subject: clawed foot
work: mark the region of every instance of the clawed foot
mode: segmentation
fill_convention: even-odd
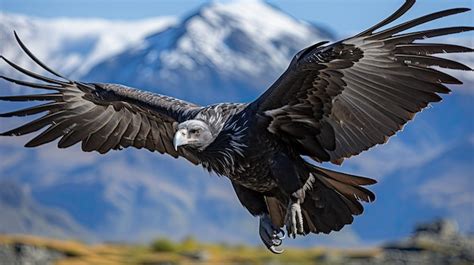
[[[274,226],[271,221],[269,215],[264,215],[260,217],[259,233],[262,240],[265,245],[269,250],[275,254],[281,254],[285,250],[276,248],[281,245],[284,238],[285,238],[285,234],[283,230]]]
[[[304,234],[303,219],[301,207],[299,201],[295,202],[291,201],[290,202],[287,209],[286,219],[285,223],[289,238],[290,237],[295,238],[297,234]]]

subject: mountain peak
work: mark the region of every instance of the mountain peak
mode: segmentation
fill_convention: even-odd
[[[305,22],[300,21],[264,2],[263,1],[247,1],[223,2],[219,1],[205,4],[169,29],[147,37],[146,41],[117,56],[98,65],[85,77],[89,80],[122,83],[142,88],[204,104],[220,101],[249,101],[256,97],[259,92],[267,88],[284,70],[296,52],[316,42],[329,39],[325,31]],[[224,89],[226,93],[214,93],[217,87]]]
[[[308,23],[296,19],[273,6],[263,1],[255,0],[241,0],[239,1],[214,1],[204,5],[195,13],[189,16],[186,20],[188,22],[194,19],[201,19],[214,26],[219,27],[230,25],[240,27],[247,31],[252,32],[263,38],[273,38],[283,33],[291,32],[301,38],[303,38],[309,34],[309,31],[315,30]],[[306,30],[301,30],[303,25]]]

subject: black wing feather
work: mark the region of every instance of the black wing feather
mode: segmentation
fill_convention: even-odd
[[[366,40],[375,40],[373,39],[379,40],[393,35],[403,31],[425,23],[444,17],[461,13],[466,12],[470,10],[469,8],[454,8],[456,9],[451,9],[438,12],[423,16],[401,24],[380,32],[378,32],[367,38]]]
[[[355,36],[353,37],[355,38],[364,36],[372,34],[374,31],[394,21],[402,16],[414,5],[416,1],[414,0],[407,0],[400,8],[391,15],[382,21],[370,28],[366,30]]]
[[[68,81],[70,81],[70,80],[59,74],[54,71],[47,66],[42,62],[26,47],[17,34],[15,30],[14,33],[15,38],[22,49],[34,62],[47,71],[52,74],[56,76],[64,79]]]
[[[49,78],[30,71],[23,68],[12,62],[3,56],[0,56],[0,58],[4,60],[5,62],[18,71],[28,76],[45,82],[59,85],[63,86],[68,84],[68,83],[54,79]],[[24,85],[28,86],[41,88],[43,87],[39,87],[41,84],[30,85],[26,84]],[[20,81],[15,79],[15,83],[20,83]],[[11,81],[4,77],[3,78],[9,81]]]
[[[10,96],[0,96],[0,100],[7,101],[14,101],[18,102],[27,101],[50,101],[59,99],[63,97],[64,96],[59,93],[50,93],[46,94],[36,94],[30,95]]]
[[[397,46],[394,51],[395,54],[403,54],[410,55],[408,54],[419,55],[427,55],[445,53],[464,53],[474,51],[470,48],[457,45],[444,44],[428,43],[412,43],[410,44],[402,44]]]

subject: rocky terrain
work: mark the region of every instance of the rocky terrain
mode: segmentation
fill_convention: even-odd
[[[413,235],[408,238],[371,248],[361,249],[313,248],[289,248],[283,255],[273,255],[261,247],[218,245],[200,243],[191,238],[186,239],[178,243],[163,238],[155,241],[148,246],[111,244],[99,245],[85,245],[77,242],[54,240],[23,236],[0,236],[0,265],[9,265],[86,264],[161,264],[264,264],[331,264],[368,265],[409,264],[452,265],[474,264],[474,237],[459,234],[456,223],[444,220],[438,220],[431,223],[423,224],[416,227]]]
[[[455,264],[457,265],[474,263],[474,237],[471,235],[466,236],[458,234],[457,224],[451,221],[443,220],[438,220],[431,223],[422,224],[417,226],[412,236],[402,240],[389,243],[381,246],[378,254],[374,256],[337,256],[336,260],[329,262],[329,264],[363,264],[368,265],[397,264],[423,264],[440,265]],[[331,255],[325,258],[331,260]],[[340,258],[337,263],[337,258]]]
[[[19,243],[15,243],[10,245],[2,245],[0,248],[0,264],[11,265],[16,265],[45,264],[53,264],[57,260],[65,257],[61,252],[54,250]]]

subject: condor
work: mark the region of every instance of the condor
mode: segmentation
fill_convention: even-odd
[[[2,133],[3,137],[29,134],[47,128],[27,143],[25,147],[35,147],[59,139],[58,148],[66,148],[81,142],[83,151],[96,151],[102,154],[112,150],[129,147],[144,148],[176,157],[180,156],[215,173],[229,178],[241,203],[251,214],[260,218],[259,234],[266,247],[274,253],[282,253],[283,227],[290,236],[338,231],[363,212],[361,201],[369,202],[375,199],[374,193],[363,187],[377,182],[372,179],[350,175],[325,169],[308,162],[307,157],[319,163],[329,161],[337,164],[378,144],[383,144],[428,104],[442,100],[439,95],[451,91],[444,85],[463,83],[438,69],[443,68],[472,71],[469,67],[457,62],[433,56],[433,54],[471,52],[471,48],[454,45],[414,41],[469,31],[474,27],[452,27],[410,32],[411,28],[443,17],[469,11],[465,8],[452,9],[430,14],[383,30],[379,29],[399,18],[414,5],[415,0],[407,0],[402,7],[383,21],[355,36],[332,44],[325,42],[315,44],[297,53],[284,73],[265,93],[251,103],[224,103],[207,106],[200,106],[167,96],[145,92],[117,84],[89,83],[70,80],[50,69],[32,54],[15,34],[18,43],[30,58],[57,79],[41,75],[23,68],[3,57],[4,61],[18,71],[41,82],[36,83],[0,76],[5,80],[21,85],[49,91],[49,93],[0,97],[7,101],[45,101],[41,105],[1,114],[0,117],[26,116],[41,113],[45,115],[19,127]]]

